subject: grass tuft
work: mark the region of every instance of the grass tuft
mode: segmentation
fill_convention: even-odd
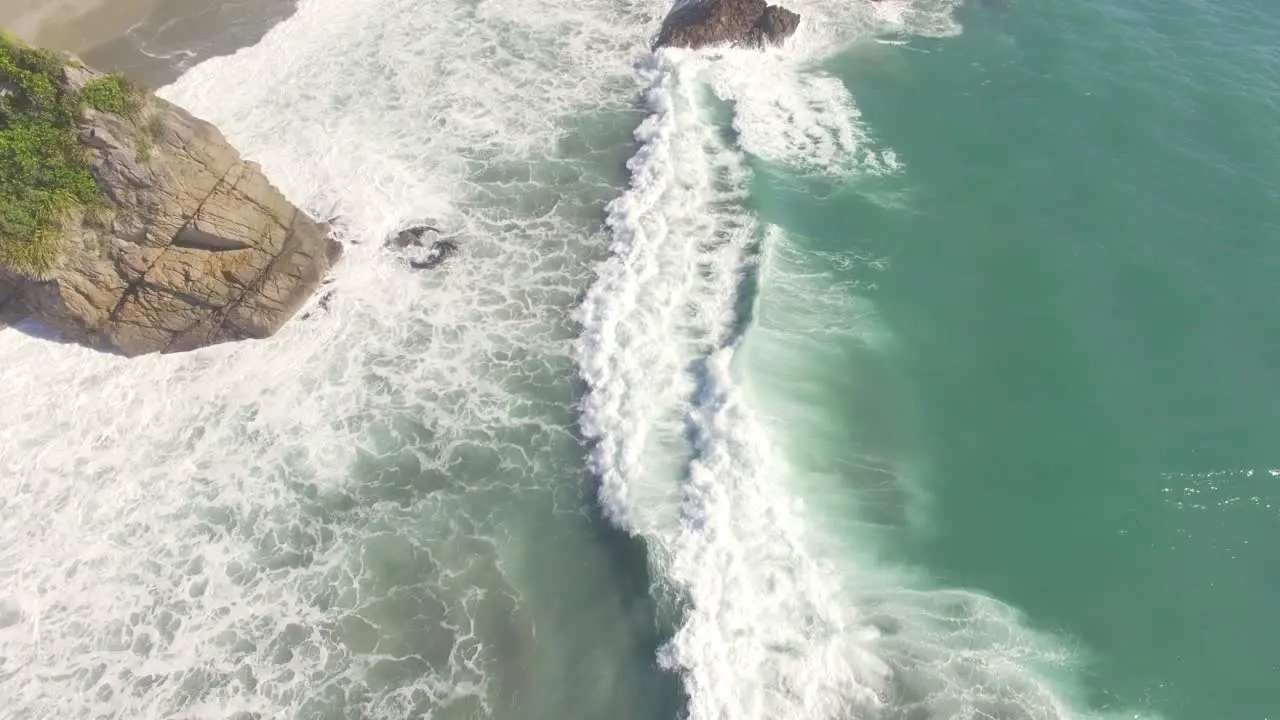
[[[144,125],[144,129],[152,140],[159,141],[163,135],[166,127],[166,119],[165,115],[157,111],[149,115]]]
[[[149,136],[145,134],[138,134],[135,139],[135,161],[140,163],[150,160],[152,149],[152,142]]]
[[[146,97],[141,89],[121,76],[113,75],[91,80],[79,94],[64,80],[63,72],[67,58],[39,48],[33,48],[10,35],[0,33],[0,266],[30,277],[43,277],[55,267],[62,251],[62,222],[79,210],[91,210],[107,202],[89,169],[89,153],[80,143],[76,128],[86,104],[101,111],[129,115],[137,112]]]
[[[96,110],[127,117],[134,117],[140,109],[144,98],[143,90],[119,72],[96,78],[86,83],[81,90],[81,96],[86,105]]]

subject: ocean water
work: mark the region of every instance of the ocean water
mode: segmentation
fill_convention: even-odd
[[[1271,234],[1280,224],[1277,60],[1280,14],[1262,2],[1046,0],[1042,3],[794,0],[806,21],[788,48],[766,52],[649,52],[666,0],[305,0],[255,46],[198,64],[161,94],[218,124],[298,205],[338,223],[348,253],[318,302],[272,339],[130,361],[57,343],[30,326],[0,336],[0,716],[18,718],[618,718],[902,720],[1269,719],[1280,713],[1273,553],[1280,544],[1280,458],[1270,442],[1277,418]],[[437,272],[415,272],[381,241],[401,224],[428,218],[462,248]]]
[[[85,63],[95,68],[109,68],[149,87],[157,88],[173,82],[187,70],[203,61],[258,42],[271,27],[288,17],[296,7],[294,0],[166,0],[155,4],[144,17],[130,25],[122,34],[90,47],[78,45],[73,48]],[[118,13],[134,19],[138,11],[105,4],[101,6],[109,13]],[[72,25],[83,26],[93,20],[74,20]]]

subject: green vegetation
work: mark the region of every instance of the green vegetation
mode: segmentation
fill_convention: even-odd
[[[62,249],[60,223],[77,209],[89,209],[106,202],[88,166],[89,154],[79,141],[76,128],[85,103],[101,111],[129,115],[138,111],[144,97],[141,90],[118,74],[91,80],[80,94],[66,84],[62,74],[67,58],[27,45],[9,35],[0,35],[0,266],[34,278],[43,275],[53,268]]]
[[[145,162],[150,158],[152,147],[151,138],[145,134],[139,134],[135,139],[135,160],[138,162]]]
[[[159,112],[155,112],[148,116],[143,126],[143,133],[138,134],[135,140],[135,161],[143,162],[149,159],[155,142],[159,141],[163,135],[165,127],[165,116]]]
[[[81,90],[81,96],[86,105],[96,110],[128,117],[134,116],[140,108],[143,97],[140,89],[131,81],[119,73],[115,73],[94,79],[85,84]]]
[[[164,132],[166,125],[166,116],[160,112],[153,112],[147,119],[144,125],[144,129],[152,140],[159,141]]]
[[[80,102],[62,80],[63,60],[54,54],[26,46],[9,37],[0,37],[0,265],[21,273],[36,276],[50,270],[60,253],[58,223],[72,207],[97,201],[101,195],[86,165],[85,152],[76,138],[75,128]]]

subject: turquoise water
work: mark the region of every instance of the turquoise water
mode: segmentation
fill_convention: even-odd
[[[1270,438],[1280,418],[1274,232],[1280,225],[1277,55],[1280,13],[1260,2],[1216,5],[1188,0],[998,2],[793,0],[806,24],[784,52],[650,53],[666,0],[308,0],[253,47],[197,65],[162,93],[214,122],[302,208],[332,217],[348,250],[331,281],[332,296],[269,340],[129,361],[6,331],[0,347],[0,537],[0,659],[1,717],[820,720],[1272,720],[1279,716],[1275,551],[1280,539],[1280,457]],[[459,254],[438,272],[416,273],[382,239],[426,217],[459,242]]]
[[[907,168],[900,176],[852,185],[797,184],[782,171],[765,177],[761,200],[795,235],[806,268],[849,286],[864,303],[845,312],[893,339],[858,338],[817,366],[829,376],[816,395],[847,400],[806,452],[874,459],[876,468],[897,466],[910,492],[881,504],[876,522],[896,523],[888,553],[923,566],[941,583],[980,588],[1024,611],[1030,623],[1075,642],[1091,660],[1085,685],[1095,707],[1147,707],[1167,718],[1275,718],[1280,711],[1280,628],[1273,609],[1280,590],[1280,481],[1276,429],[1280,426],[1279,323],[1280,137],[1275,124],[1280,103],[1280,9],[1268,3],[1129,2],[1087,1],[970,5],[961,14],[962,36],[855,48],[829,65],[850,87],[878,140],[896,150]],[[814,256],[819,250],[854,262],[842,271]],[[865,466],[844,478],[878,486]]]

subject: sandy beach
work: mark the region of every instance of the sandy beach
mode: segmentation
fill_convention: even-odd
[[[91,66],[106,70],[118,70],[149,86],[159,87],[173,81],[187,69],[209,57],[226,54],[257,42],[270,28],[293,13],[296,0],[6,0],[0,4],[0,26],[36,44],[76,54]]]

